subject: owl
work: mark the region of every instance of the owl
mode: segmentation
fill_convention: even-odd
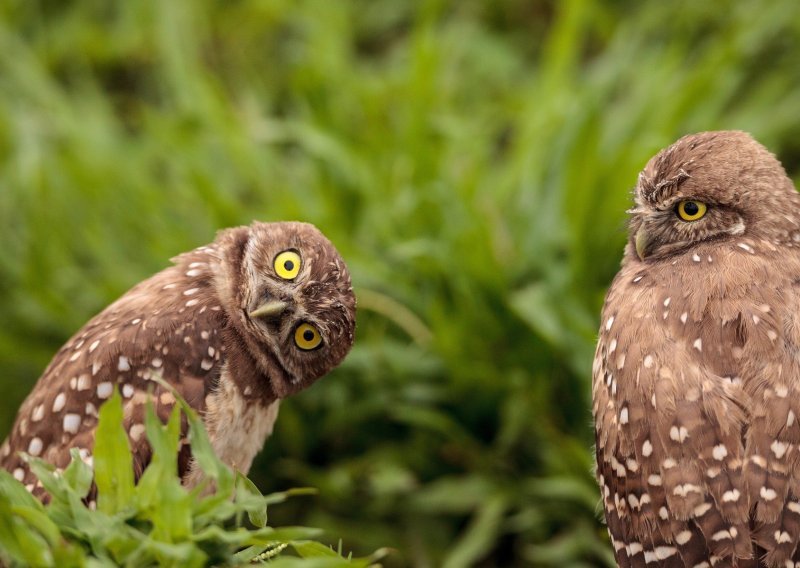
[[[800,567],[800,309],[800,197],[778,160],[746,133],[724,131],[688,135],[654,156],[638,176],[623,263],[606,296],[593,370],[593,410],[596,439],[596,468],[604,513],[619,566],[756,567]]]
[[[333,245],[312,225],[296,222],[254,224],[222,231],[214,242],[173,258],[174,265],[141,282],[93,318],[58,351],[20,409],[9,438],[0,446],[0,464],[37,496],[45,495],[18,452],[40,457],[61,469],[68,465],[70,448],[77,448],[84,461],[91,463],[99,407],[118,389],[123,399],[124,422],[134,458],[134,475],[138,478],[150,460],[151,449],[144,435],[145,407],[151,400],[158,416],[165,422],[176,402],[174,395],[153,379],[163,377],[202,417],[215,453],[226,463],[245,474],[274,426],[280,400],[311,385],[341,362],[353,345],[356,303],[347,267]],[[202,477],[192,458],[184,433],[179,459],[179,473],[187,486],[195,486]]]

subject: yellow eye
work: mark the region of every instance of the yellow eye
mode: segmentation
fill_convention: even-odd
[[[685,201],[681,201],[677,207],[677,212],[680,218],[685,221],[695,221],[700,219],[706,214],[707,208],[706,204],[698,201],[689,200]]]
[[[315,327],[307,323],[303,323],[296,328],[294,336],[295,342],[298,348],[307,351],[318,348],[322,343],[322,337]]]
[[[287,280],[293,280],[298,274],[301,267],[301,258],[299,254],[291,249],[280,253],[275,257],[274,264],[274,270],[280,278]]]

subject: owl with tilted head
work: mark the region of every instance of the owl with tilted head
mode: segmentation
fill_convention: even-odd
[[[619,566],[758,567],[800,567],[800,331],[800,197],[776,157],[745,133],[725,131],[687,135],[652,158],[638,177],[623,264],[608,292],[602,314],[593,372],[593,411],[595,423],[597,472],[604,513]]]
[[[134,456],[135,474],[137,478],[149,462],[151,449],[144,435],[145,406],[151,400],[159,417],[165,422],[176,402],[173,394],[153,379],[160,377],[171,385],[202,417],[214,450],[227,465],[247,474],[254,457],[273,430],[280,400],[304,389],[336,367],[348,353],[354,341],[356,303],[347,266],[329,240],[312,225],[298,222],[259,223],[222,231],[213,243],[177,256],[172,266],[141,282],[93,318],[58,351],[20,409],[9,438],[0,447],[0,464],[38,496],[44,492],[18,452],[40,457],[62,469],[69,463],[71,448],[77,448],[84,461],[91,463],[99,407],[117,388],[123,397],[124,423]],[[186,485],[195,486],[201,479],[186,442],[179,455],[179,472]]]

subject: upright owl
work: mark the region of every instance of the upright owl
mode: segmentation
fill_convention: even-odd
[[[597,472],[604,511],[619,566],[756,567],[800,567],[800,331],[800,196],[776,158],[744,132],[707,132],[684,137],[651,159],[639,176],[624,259],[605,301],[593,371],[593,411],[595,423]]]
[[[132,448],[137,479],[150,460],[150,448],[144,436],[144,410],[152,390],[157,414],[165,421],[176,402],[172,394],[151,379],[158,375],[171,384],[203,418],[214,450],[224,462],[246,474],[254,457],[272,431],[280,399],[304,389],[339,364],[351,348],[354,338],[356,304],[347,267],[331,243],[312,225],[297,222],[256,224],[222,231],[213,243],[176,257],[172,266],[140,283],[92,319],[59,350],[20,409],[9,438],[0,446],[0,464],[39,496],[42,490],[18,454],[18,450],[44,459],[63,469],[68,464],[70,448],[78,448],[83,459],[90,463],[99,408],[117,386],[123,396],[124,422]],[[179,455],[179,472],[186,484],[193,485],[200,479],[186,444]]]

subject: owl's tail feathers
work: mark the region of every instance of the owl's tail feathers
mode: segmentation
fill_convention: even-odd
[[[708,501],[702,505],[696,508],[694,512],[694,522],[702,533],[712,556],[716,556],[723,559],[731,557],[745,559],[752,558],[753,552],[749,526],[743,523],[731,524],[723,518],[720,511]]]
[[[754,532],[754,541],[766,551],[764,561],[767,566],[790,566],[789,562],[797,562],[800,568],[800,550],[798,550],[798,538],[800,538],[800,502],[792,496],[786,503],[779,518],[775,522],[760,524]]]

